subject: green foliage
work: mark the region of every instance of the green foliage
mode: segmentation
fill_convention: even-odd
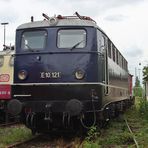
[[[148,81],[148,66],[144,66],[143,71],[143,79],[144,81]]]
[[[86,148],[101,148],[101,145],[96,144],[98,143],[85,141],[83,144],[83,147]]]
[[[98,136],[92,136],[92,134],[97,135],[96,131],[97,133],[96,126],[94,129],[94,127],[88,132],[88,136],[83,143],[83,147],[86,148],[100,148],[105,147],[103,148],[114,147],[126,147],[131,148],[135,147],[135,145],[132,136],[129,131],[125,123],[123,116],[118,116],[121,118],[113,119],[112,120],[109,125],[105,129],[101,129],[101,134],[98,134]],[[130,127],[131,127],[134,134],[136,140],[137,140],[139,147],[143,148],[148,147],[148,117],[148,102],[140,97],[136,97],[135,100],[135,105],[128,109],[124,115],[126,118],[128,122]]]
[[[101,148],[102,146],[113,145],[119,145],[130,144],[132,143],[133,145],[133,141],[132,136],[127,129],[126,125],[124,124],[123,123],[123,119],[122,121],[118,121],[114,120],[116,121],[110,123],[109,127],[104,131],[104,129],[101,129],[101,135],[98,133],[97,132],[96,127],[92,127],[88,132],[88,135],[85,140],[83,144],[84,147],[87,148]],[[107,133],[107,135],[103,135],[106,133]]]
[[[99,133],[97,131],[97,127],[96,126],[92,126],[89,130],[87,134],[89,136],[86,137],[86,141],[95,141],[96,139],[99,135]]]
[[[139,112],[144,118],[148,120],[148,101],[146,99],[140,98],[139,97],[139,101],[138,110]]]
[[[4,147],[4,145],[8,145],[14,143],[18,141],[21,141],[26,140],[32,137],[31,131],[23,126],[22,127],[18,126],[20,127],[8,128],[4,128],[0,129],[0,147]]]
[[[135,87],[140,87],[140,81],[138,77],[136,77],[135,83]]]
[[[83,144],[83,147],[88,148],[97,148],[95,147],[100,148],[100,146],[98,144],[97,139],[99,138],[99,134],[101,134],[97,131],[97,127],[96,126],[92,126],[87,133],[87,138],[86,136],[85,140]]]
[[[133,90],[134,96],[139,97],[143,97],[143,95],[144,91],[142,87],[141,86],[139,87],[134,87]]]
[[[131,133],[130,135],[129,131],[125,131],[122,133],[120,133],[113,136],[109,136],[111,137],[107,139],[106,144],[115,144],[116,142],[117,145],[121,145],[128,144],[129,142],[129,144],[133,143],[133,139]]]
[[[137,76],[136,78],[135,85],[133,89],[134,95],[135,96],[142,97],[143,95],[143,91],[144,91],[140,84],[140,82]]]

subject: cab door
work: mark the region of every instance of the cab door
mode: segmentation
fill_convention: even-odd
[[[103,48],[104,58],[104,73],[105,77],[104,75],[105,90],[104,89],[105,95],[108,95],[109,91],[108,87],[109,81],[108,66],[108,57],[107,42],[107,38],[103,33],[102,36],[102,42],[104,49]]]
[[[108,85],[109,81],[108,70],[108,57],[107,42],[107,38],[101,31],[97,30],[97,42],[98,50],[98,54],[102,55],[102,74],[101,72],[102,76],[102,81],[104,84],[104,92],[106,96],[108,93]]]

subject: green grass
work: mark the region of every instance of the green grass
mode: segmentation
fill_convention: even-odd
[[[17,142],[23,141],[28,139],[32,137],[31,131],[25,127],[23,126],[17,126],[19,127],[4,128],[0,128],[0,148],[2,148],[6,147],[6,146],[14,143]]]
[[[124,121],[123,116],[119,117],[121,118],[113,119],[108,125],[108,126],[100,131],[101,133],[100,135],[96,133],[98,132],[96,131],[90,135],[90,133],[89,132],[93,130],[91,129],[88,133],[88,137],[86,137],[86,139],[84,143],[83,144],[84,147],[87,148],[95,147],[95,148],[104,146],[108,147],[106,146],[115,145],[117,146],[122,145],[127,145],[132,146],[134,143],[132,137],[132,136],[129,132]],[[95,135],[94,138],[95,137],[93,140],[92,136],[93,138],[93,135]],[[98,136],[97,138],[96,136],[97,134]]]
[[[128,130],[124,120],[124,116],[126,118],[131,128],[133,129],[134,135],[140,147],[141,148],[143,148],[148,147],[148,103],[143,100],[140,98],[136,98],[136,102],[135,105],[125,112],[126,113],[119,118],[118,118],[111,120],[109,124],[106,128],[102,129],[101,130],[101,135],[97,134],[97,131],[92,132],[92,135],[88,134],[83,144],[84,148],[93,148],[101,147],[105,148],[111,146],[117,148],[127,147],[131,148],[135,147],[134,142],[132,136]],[[91,138],[93,137],[93,134],[99,136],[94,136],[96,138]]]

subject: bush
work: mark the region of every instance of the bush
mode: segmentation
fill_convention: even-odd
[[[146,119],[148,120],[148,101],[145,99],[141,98],[140,100],[139,98],[139,102],[138,109],[139,113]]]
[[[95,141],[98,136],[97,127],[96,126],[92,126],[89,130],[87,134],[86,141]]]
[[[87,137],[85,138],[85,142],[83,144],[84,147],[87,148],[97,148],[95,147],[99,148],[101,147],[98,143],[99,135],[100,133],[98,131],[96,126],[92,126],[87,133]]]
[[[143,97],[143,88],[141,87],[135,87],[133,88],[134,96],[139,97]]]

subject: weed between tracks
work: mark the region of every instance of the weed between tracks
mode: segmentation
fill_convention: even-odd
[[[120,116],[119,118],[114,119],[111,121],[110,122],[106,128],[100,130],[101,135],[98,135],[98,131],[93,129],[95,128],[94,127],[88,132],[88,136],[87,137],[83,143],[83,146],[86,148],[96,148],[100,147],[107,148],[123,148],[121,147],[128,148],[134,148],[135,146],[132,136],[128,130],[124,120],[124,116],[125,116],[130,126],[139,145],[139,147],[143,148],[147,148],[148,146],[148,102],[144,100],[141,98],[136,98],[136,102],[134,106],[133,106],[128,110],[127,110],[125,114]]]
[[[4,148],[8,145],[18,142],[26,140],[31,138],[32,136],[31,131],[24,126],[17,126],[19,127],[15,126],[17,127],[10,127],[4,128],[0,128],[0,148]]]
[[[99,137],[94,136],[94,139],[92,139],[93,136],[91,135],[91,139],[87,138],[86,139],[84,143],[84,147],[89,148],[95,147],[93,148],[104,147],[117,146],[121,145],[120,146],[124,145],[129,146],[134,144],[132,137],[132,136],[129,132],[127,128],[125,123],[124,122],[123,118],[119,118],[121,119],[115,119],[109,123],[109,124],[105,129],[101,129],[100,131],[100,135],[97,136]],[[96,132],[98,133],[97,130]],[[96,133],[94,133],[95,134],[96,136]]]

